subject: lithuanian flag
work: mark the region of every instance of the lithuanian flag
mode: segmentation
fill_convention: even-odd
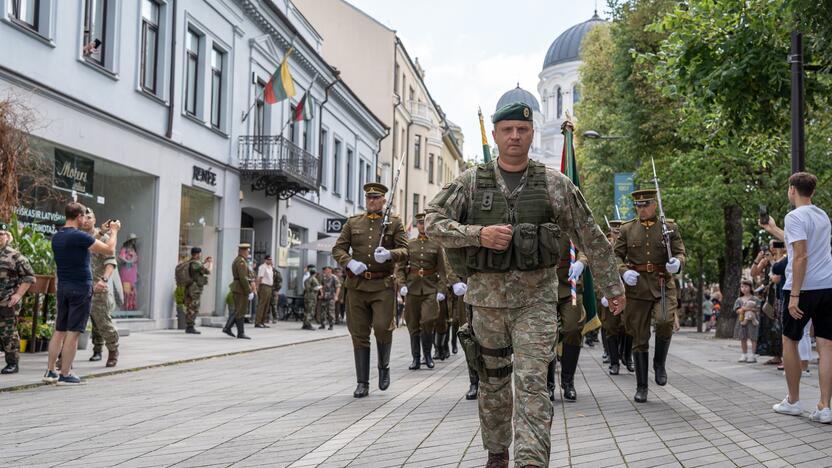
[[[583,304],[586,314],[585,323],[582,332],[584,335],[601,327],[601,323],[597,315],[596,300],[593,278],[589,268],[585,268],[583,275]],[[564,136],[564,142],[562,154],[561,168],[561,172],[568,177],[573,182],[575,186],[580,187],[580,179],[578,174],[573,142],[573,132],[569,125],[565,123],[562,127],[562,132]]]
[[[480,108],[478,108],[478,114],[481,133],[483,152],[484,162],[489,162],[491,158],[491,153],[489,145],[486,134],[483,117],[482,113]]]
[[[273,74],[267,84],[264,91],[264,98],[267,103],[274,104],[287,98],[292,97],[296,94],[292,77],[291,76],[288,63],[288,57],[294,49],[290,48],[285,55],[279,67]]]

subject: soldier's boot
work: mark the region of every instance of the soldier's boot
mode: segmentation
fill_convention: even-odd
[[[631,335],[624,334],[619,341],[619,356],[621,361],[625,366],[630,373],[635,371],[633,355],[632,348],[633,339]]]
[[[412,356],[413,360],[409,367],[409,370],[416,370],[420,369],[421,365],[421,340],[419,334],[410,335],[411,351]]]
[[[353,394],[354,398],[359,398],[366,397],[369,392],[369,377],[370,355],[370,348],[361,347],[354,349],[354,356],[357,380],[357,386]]]
[[[603,349],[602,360],[603,363],[610,363],[610,359],[607,339],[606,334],[603,327],[600,332]]]
[[[108,367],[114,367],[117,365],[119,353],[117,349],[113,351],[108,351],[108,357],[105,366]]]
[[[497,453],[489,452],[487,462],[484,468],[508,468],[509,464],[509,455],[508,450],[501,453]]]
[[[236,320],[237,332],[237,338],[240,339],[251,339],[249,336],[245,335],[244,330],[244,319],[241,318]]]
[[[556,372],[557,359],[553,359],[548,365],[547,378],[547,389],[550,401],[555,401],[555,394],[556,384],[555,380]]]
[[[443,360],[449,358],[451,354],[450,349],[449,340],[450,342],[450,331],[451,330],[447,331],[443,334]]]
[[[19,369],[18,362],[14,360],[13,355],[10,357],[6,357],[6,365],[1,371],[0,369],[0,374],[4,375],[18,373]]]
[[[434,348],[433,360],[442,360],[442,354],[440,350],[441,345],[442,341],[442,334],[438,332],[435,332],[432,337],[432,344]]]
[[[606,338],[606,340],[609,347],[609,375],[619,375],[620,370],[619,359],[619,342],[620,336],[610,336]]]
[[[93,353],[91,357],[90,356],[89,361],[94,362],[101,361],[102,359],[102,350],[101,346],[94,346],[93,349]]]
[[[574,385],[574,376],[576,371],[581,348],[580,346],[570,345],[564,343],[563,348],[563,353],[561,361],[561,387],[563,390],[563,398],[567,401],[576,401],[577,397],[576,391]]]
[[[320,329],[322,330],[326,328],[326,325],[324,321],[322,320],[321,320],[319,328]]]
[[[465,396],[466,400],[477,400],[479,381],[479,377],[476,371],[469,366],[468,365],[469,381],[469,389]]]
[[[232,312],[229,316],[225,325],[222,330],[223,332],[224,333],[233,338],[236,337],[232,331],[231,328],[234,323],[235,323],[235,316]]]
[[[659,386],[663,386],[667,384],[666,361],[671,339],[669,338],[662,338],[656,337],[654,349],[654,354],[653,365],[655,376],[655,381]]]
[[[389,362],[392,346],[392,342],[386,343],[381,343],[377,342],[378,360],[379,383],[378,381],[379,389],[383,391],[389,388],[390,382],[390,373]]]
[[[431,355],[431,349],[433,345],[433,341],[434,335],[431,333],[426,333],[422,332],[421,337],[422,353],[425,359],[425,365],[430,369],[434,368],[435,364]]]
[[[451,343],[452,351],[453,355],[458,353],[457,337],[459,326],[457,325],[453,325],[452,328]]]
[[[633,359],[635,363],[637,386],[636,392],[634,397],[634,401],[641,403],[647,402],[648,386],[648,360],[649,352],[635,352],[633,355]]]
[[[188,334],[201,334],[201,332],[195,329],[196,328],[192,325],[190,325],[186,327],[185,333]]]

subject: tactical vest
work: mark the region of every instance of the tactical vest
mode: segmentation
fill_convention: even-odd
[[[557,266],[560,257],[559,228],[554,222],[555,217],[548,194],[545,165],[530,160],[524,185],[517,196],[507,200],[496,181],[494,161],[477,166],[475,186],[472,203],[460,223],[487,226],[510,223],[513,227],[513,236],[508,248],[504,252],[476,246],[461,248],[446,249],[448,259],[455,273],[464,277],[480,272],[504,272],[513,270],[528,271]]]

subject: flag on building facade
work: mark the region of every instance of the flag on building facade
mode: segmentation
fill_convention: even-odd
[[[586,320],[582,331],[583,335],[601,327],[601,323],[597,313],[596,298],[593,278],[589,268],[585,268],[583,275],[583,304],[586,314]],[[562,132],[564,136],[564,142],[562,154],[561,168],[561,172],[565,175],[578,187],[580,187],[580,179],[578,174],[573,142],[573,130],[571,126],[571,122],[567,121],[562,127]],[[573,245],[570,245],[571,249],[575,249]]]
[[[484,162],[489,162],[491,159],[491,153],[484,124],[483,116],[481,111],[478,107],[478,114],[480,127],[481,131],[481,135],[483,151]]]
[[[293,121],[308,121],[313,119],[313,101],[309,90],[307,90],[297,105],[293,117]]]
[[[292,77],[289,69],[288,58],[293,50],[291,47],[284,56],[278,69],[273,73],[266,86],[264,92],[264,101],[270,104],[273,104],[294,96],[296,94]]]

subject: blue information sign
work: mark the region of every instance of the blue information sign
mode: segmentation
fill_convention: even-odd
[[[631,171],[626,173],[614,173],[614,197],[615,205],[618,210],[617,216],[619,219],[626,220],[632,219],[635,215],[632,199],[630,195],[634,190],[634,175]]]

